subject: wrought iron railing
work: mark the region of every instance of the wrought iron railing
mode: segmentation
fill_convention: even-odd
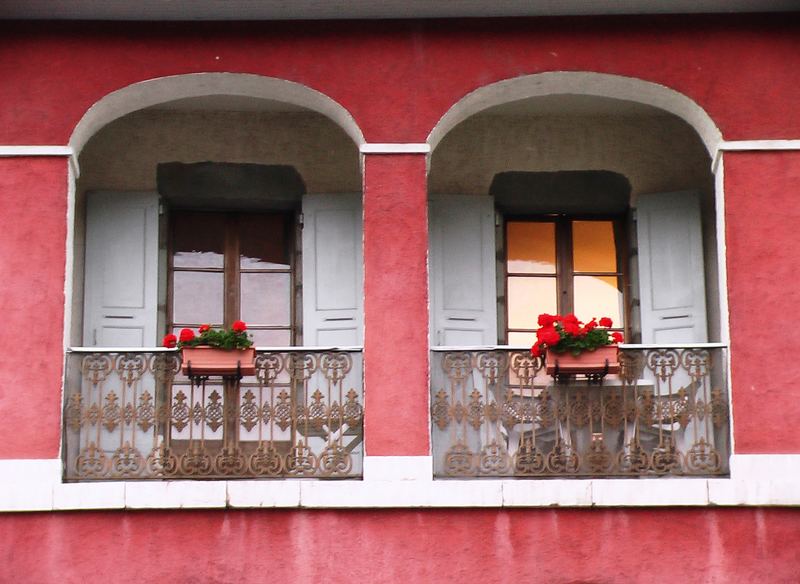
[[[545,373],[541,359],[532,357],[527,350],[505,347],[481,349],[437,349],[432,352],[431,402],[434,472],[436,477],[633,477],[687,475],[711,476],[728,474],[729,414],[726,375],[726,350],[723,345],[705,344],[689,346],[626,346],[620,350],[620,375],[608,375],[599,385],[577,375],[555,381]]]
[[[74,349],[67,352],[64,421],[65,480],[212,479],[299,477],[335,478],[358,477],[362,474],[363,422],[362,359],[360,350],[291,350],[257,350],[255,375],[241,379],[214,377],[190,379],[181,374],[181,352],[155,349],[116,350]]]

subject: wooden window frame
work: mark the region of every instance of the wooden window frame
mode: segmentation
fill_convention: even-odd
[[[290,211],[232,211],[182,208],[171,211],[168,222],[167,253],[167,299],[166,316],[167,332],[172,332],[176,327],[173,314],[174,296],[174,274],[181,271],[223,273],[223,327],[230,328],[234,321],[241,319],[241,273],[288,273],[290,281],[290,306],[289,325],[265,325],[257,323],[248,323],[249,330],[289,330],[289,346],[296,346],[301,326],[298,319],[298,297],[297,291],[299,287],[298,252],[298,237],[297,232],[299,228],[297,213]],[[174,235],[176,215],[183,213],[208,213],[224,217],[225,230],[223,252],[224,259],[222,268],[182,268],[174,266]],[[283,215],[285,219],[284,243],[288,252],[289,268],[240,268],[240,242],[238,226],[239,217],[246,214],[260,214]],[[179,327],[197,328],[203,323],[178,323]]]
[[[558,215],[503,215],[503,241],[502,260],[503,268],[504,324],[501,342],[507,345],[510,333],[523,333],[534,332],[537,327],[533,314],[530,328],[526,329],[513,328],[510,326],[508,281],[510,277],[545,278],[552,278],[556,279],[557,309],[558,314],[568,314],[574,312],[574,290],[573,277],[578,276],[616,276],[622,280],[623,308],[623,326],[611,329],[621,331],[628,339],[631,331],[630,280],[629,268],[630,240],[626,226],[629,216],[623,215],[556,214]],[[555,275],[508,272],[508,225],[513,222],[552,223],[555,228],[555,248],[556,264]],[[617,272],[575,272],[573,263],[572,224],[576,221],[611,221],[613,227],[617,266]]]

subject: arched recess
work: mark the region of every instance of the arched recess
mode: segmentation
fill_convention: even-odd
[[[502,217],[518,217],[529,220],[550,215],[573,216],[603,214],[589,191],[581,192],[574,184],[595,184],[590,172],[609,171],[631,180],[625,211],[609,206],[604,213],[626,223],[627,255],[635,256],[637,226],[633,210],[645,213],[645,208],[672,197],[666,207],[674,206],[686,190],[695,192],[698,203],[686,202],[687,207],[698,206],[702,224],[702,243],[698,243],[707,289],[693,292],[694,297],[704,299],[709,311],[698,310],[707,326],[710,341],[727,340],[727,317],[721,165],[711,169],[723,135],[708,114],[690,98],[663,85],[628,77],[589,72],[547,72],[500,81],[474,90],[452,106],[430,132],[427,141],[432,151],[429,176],[431,231],[432,344],[490,344],[504,338],[502,308],[505,297],[500,281],[501,264],[490,270],[488,266],[504,251],[504,236],[491,225],[504,225]],[[542,198],[541,184],[549,185],[559,197],[571,189],[575,199],[560,207]],[[635,314],[624,322],[636,323],[635,342],[688,342],[673,340],[664,334],[648,341],[641,333],[642,320]],[[450,303],[469,305],[469,310],[455,311],[455,331],[448,342],[448,307]],[[466,251],[468,241],[477,246],[476,230],[485,234],[480,263]],[[471,287],[456,286],[450,295],[446,282],[456,274],[473,282]],[[482,273],[482,293],[475,292],[473,305],[464,298],[465,290],[478,290],[475,280]],[[455,212],[462,214],[463,240],[456,240]],[[625,301],[624,312],[637,311],[639,297]],[[694,343],[707,340],[701,325],[692,334]],[[449,253],[440,263],[450,267],[436,274],[436,256]],[[596,116],[591,128],[579,121],[579,116]],[[464,333],[466,319],[484,323]],[[497,333],[495,327],[493,297],[498,298]],[[519,121],[528,116],[538,122],[511,123],[514,117]],[[629,260],[620,260],[616,270],[622,272]],[[637,266],[632,267],[630,277],[637,277]],[[476,207],[471,216],[467,209],[470,203]],[[671,144],[671,131],[679,139]],[[464,276],[471,265],[473,276]],[[638,143],[648,147],[637,150]]]
[[[550,72],[501,81],[472,91],[448,110],[427,137],[432,150],[428,178],[430,241],[429,255],[432,388],[448,387],[446,360],[458,350],[476,355],[475,364],[487,354],[506,354],[506,363],[527,359],[528,347],[537,342],[538,314],[573,313],[583,320],[608,316],[627,340],[622,355],[643,359],[668,347],[676,353],[718,342],[728,342],[721,167],[711,167],[723,136],[706,112],[689,98],[663,86],[637,79],[586,72]],[[576,454],[574,471],[539,466],[539,461],[559,456],[561,430],[545,421],[503,417],[464,428],[455,445],[448,423],[431,426],[435,476],[482,475],[484,461],[499,451],[503,471],[516,476],[572,475],[593,456],[591,449],[601,444],[619,461],[628,453],[629,437],[618,431],[593,438],[574,427],[567,431]],[[473,365],[473,379],[443,397],[442,403],[468,408],[471,403],[492,403],[494,407],[534,411],[553,395],[568,405],[575,389],[590,378],[564,376],[556,385],[537,359],[524,381],[512,365],[506,380],[483,383],[481,365]],[[727,473],[728,426],[711,428],[700,418],[682,425],[639,424],[637,444],[653,453],[664,436],[683,454],[697,450],[694,431],[702,426],[714,451],[713,473]],[[636,374],[638,387],[651,386],[656,400],[669,401],[645,368]],[[690,372],[673,370],[670,388],[693,388]],[[451,462],[456,448],[480,463],[464,471]],[[715,379],[723,383],[725,355],[717,345]],[[625,465],[610,465],[600,473],[626,473]],[[674,471],[690,470],[676,457]],[[492,352],[472,351],[490,345]],[[518,462],[536,459],[530,467]]]
[[[714,122],[700,106],[688,97],[665,86],[635,78],[591,72],[547,72],[504,80],[476,89],[454,104],[439,121],[428,136],[427,141],[433,150],[448,132],[465,119],[486,109],[502,104],[539,96],[558,95],[573,95],[594,96],[643,103],[676,115],[695,129],[710,155],[713,158],[722,139],[721,133]]]
[[[135,83],[106,95],[86,112],[74,129],[69,141],[69,145],[77,158],[86,143],[98,130],[112,121],[137,110],[178,99],[219,95],[241,96],[285,102],[321,113],[339,125],[359,147],[364,141],[363,134],[350,113],[342,106],[324,94],[299,83],[286,80],[250,74],[232,73],[196,73],[158,78]]]
[[[119,200],[119,209],[136,201],[135,212],[150,216],[158,242],[157,277],[152,269],[145,289],[158,288],[157,299],[141,304],[149,328],[164,333],[173,321],[165,308],[168,285],[165,269],[171,220],[164,220],[164,208],[218,213],[281,213],[287,216],[285,229],[299,233],[304,216],[306,226],[291,245],[293,257],[306,259],[292,262],[291,277],[296,283],[312,269],[314,278],[331,279],[325,253],[334,253],[337,248],[319,239],[335,237],[338,244],[353,252],[352,277],[347,290],[321,308],[317,298],[290,299],[293,328],[308,334],[296,341],[308,345],[359,345],[361,336],[361,201],[358,147],[365,142],[361,130],[347,110],[323,93],[292,81],[240,73],[199,73],[165,77],[138,82],[106,95],[87,110],[73,131],[69,142],[81,172],[71,181],[70,232],[71,311],[67,311],[67,345],[106,345],[89,324],[87,303],[90,261],[87,249],[105,250],[110,246],[90,244],[87,200],[92,193],[106,201]],[[327,330],[323,311],[341,307],[343,295],[355,299]],[[292,116],[313,116],[313,127],[293,125]],[[148,331],[146,343],[133,339],[129,346],[151,346],[157,335]],[[274,116],[276,123],[265,132],[259,115]],[[110,262],[126,275],[130,270],[121,262]],[[159,124],[188,114],[189,118],[173,124]],[[304,293],[331,287],[307,285]],[[325,147],[344,154],[338,158],[328,155]],[[111,228],[104,237],[119,241]],[[336,164],[344,157],[347,161],[346,170]],[[236,114],[231,124],[221,116]],[[132,316],[112,315],[119,322]],[[128,346],[126,339],[111,346]],[[347,180],[330,180],[338,174]],[[152,304],[158,304],[156,321]],[[306,247],[315,245],[316,256]],[[258,345],[271,344],[255,338]],[[315,164],[324,157],[326,164]],[[300,284],[288,288],[301,290]]]

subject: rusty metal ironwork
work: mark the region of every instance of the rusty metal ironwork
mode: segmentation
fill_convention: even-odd
[[[481,350],[434,350],[432,355],[431,410],[435,477],[587,477],[716,476],[728,474],[729,442],[729,422],[724,345],[707,345],[677,347],[629,346],[620,350],[620,374],[608,376],[600,386],[579,375],[557,383],[545,373],[543,361],[524,350],[505,348]]]
[[[138,349],[101,352],[74,350],[68,352],[64,416],[65,480],[202,479],[269,478],[289,477],[342,478],[361,477],[363,442],[362,352],[354,350],[328,351],[285,350],[257,352],[255,375],[238,379],[231,377],[184,377],[180,372],[180,352]]]

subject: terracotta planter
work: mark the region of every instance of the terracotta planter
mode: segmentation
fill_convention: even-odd
[[[189,374],[190,370],[192,375],[235,375],[239,372],[242,376],[255,375],[255,370],[254,362],[255,358],[255,348],[239,349],[228,350],[205,346],[187,347],[182,349],[182,370],[183,374]]]
[[[556,353],[552,351],[548,351],[545,358],[546,366],[546,372],[551,375],[556,374],[556,367],[558,375],[574,375],[578,374],[595,375],[604,373],[614,374],[619,372],[618,345],[606,345],[591,351],[584,351],[576,356],[571,353]],[[608,363],[608,370],[606,371],[606,363]]]

